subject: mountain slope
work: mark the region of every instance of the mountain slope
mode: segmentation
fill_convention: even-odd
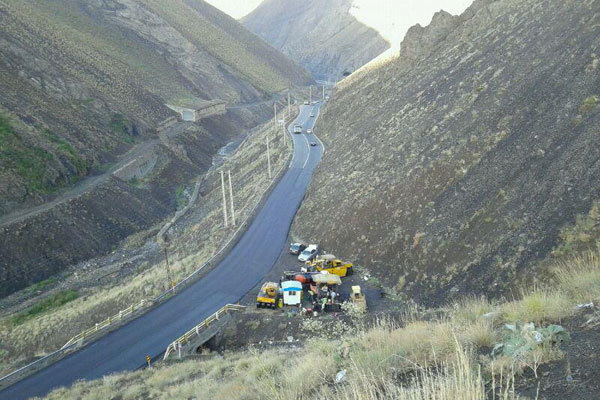
[[[338,78],[346,71],[353,71],[365,64],[387,49],[389,45],[376,31],[357,21],[350,13],[353,0],[331,0],[327,1],[315,0],[304,1],[292,0],[265,0],[252,12],[241,20],[244,25],[269,43],[312,72],[313,76],[323,79],[329,77]]]
[[[134,139],[148,139],[158,123],[173,114],[164,104],[200,99],[220,99],[230,102],[252,102],[290,86],[309,82],[310,78],[305,72],[240,26],[237,22],[201,1],[181,0],[170,2],[168,7],[158,1],[108,0],[0,1],[0,120],[5,141],[1,150],[0,214],[17,205],[29,201],[87,175],[94,166],[105,163],[124,151]]]
[[[573,222],[577,214],[588,212],[594,199],[600,198],[600,15],[600,1],[565,2],[558,0],[478,0],[458,18],[440,11],[427,28],[413,27],[408,33],[397,59],[365,70],[341,83],[316,128],[328,149],[294,225],[295,232],[365,266],[391,287],[425,303],[440,303],[455,295],[469,294],[506,295],[515,283],[534,280],[542,274],[535,264],[556,245],[560,228]]]
[[[0,0],[0,254],[0,297],[56,274],[68,266],[110,251],[125,237],[153,226],[177,209],[177,195],[194,179],[211,167],[214,154],[234,137],[272,117],[272,103],[280,90],[312,82],[310,74],[241,26],[238,22],[199,0],[177,0],[166,3],[157,0]],[[220,100],[237,105],[222,115],[215,115],[196,123],[179,122],[167,105],[201,104],[207,100]]]

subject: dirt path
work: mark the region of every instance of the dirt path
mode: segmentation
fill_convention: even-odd
[[[75,186],[67,188],[57,194],[55,198],[38,206],[17,210],[0,217],[0,228],[26,219],[46,211],[62,203],[66,202],[83,194],[105,182],[111,177],[113,173],[128,163],[145,154],[151,150],[155,145],[159,143],[159,139],[153,139],[148,141],[138,144],[121,157],[122,158],[109,169],[105,172],[99,175],[91,176],[81,181]]]
[[[137,144],[126,153],[120,156],[118,161],[107,170],[101,174],[87,177],[75,186],[66,188],[56,194],[53,199],[37,206],[16,210],[0,217],[0,228],[5,226],[21,221],[49,210],[60,204],[67,202],[86,193],[92,189],[109,180],[114,173],[131,162],[149,153],[161,142],[160,137],[143,142]],[[180,121],[164,132],[164,137],[171,139],[181,134],[191,123]]]
[[[55,194],[53,199],[42,204],[35,206],[16,210],[0,217],[0,228],[16,223],[49,210],[60,204],[67,202],[85,193],[103,183],[109,180],[113,173],[134,160],[150,152],[156,145],[160,143],[160,138],[157,138],[137,144],[120,158],[118,162],[113,165],[105,172],[99,175],[90,176],[81,181],[75,186],[64,189]],[[181,134],[190,123],[182,121],[180,121],[164,132],[162,136],[171,139]],[[241,104],[227,108],[229,109],[240,109],[253,107],[275,102],[281,94],[275,94],[272,98],[258,102]]]

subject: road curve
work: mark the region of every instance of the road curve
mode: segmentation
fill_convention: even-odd
[[[289,168],[274,189],[242,238],[221,263],[203,278],[164,303],[95,342],[7,388],[0,393],[0,399],[15,400],[45,395],[54,388],[71,385],[74,381],[82,379],[95,379],[111,373],[136,369],[144,364],[146,355],[157,356],[174,340],[227,303],[235,303],[257,284],[276,262],[286,242],[291,223],[301,203],[312,177],[313,171],[322,158],[322,145],[311,147],[310,142],[318,142],[314,135],[290,133],[294,143],[294,156]],[[320,104],[300,107],[300,114],[290,128],[296,123],[302,124],[305,130],[314,126],[316,118],[310,117],[311,111],[319,112]]]

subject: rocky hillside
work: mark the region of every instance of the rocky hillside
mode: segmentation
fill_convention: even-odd
[[[279,50],[308,69],[317,79],[338,78],[346,71],[354,71],[385,51],[390,46],[376,31],[362,24],[351,15],[352,0],[330,0],[326,1],[316,0],[303,1],[291,0],[265,0],[252,12],[241,20],[244,25]]]
[[[309,75],[271,47],[258,39],[234,20],[200,0],[178,0],[169,2],[128,0],[49,0],[0,0],[0,216],[20,205],[43,201],[43,197],[102,168],[135,142],[155,137],[156,124],[173,114],[164,104],[220,98],[230,103],[260,101],[291,85],[310,82]]]
[[[402,44],[400,57],[356,74],[340,85],[315,129],[327,146],[327,152],[293,228],[301,237],[318,242],[368,268],[387,285],[425,303],[439,303],[466,293],[496,295],[509,294],[513,284],[541,277],[538,262],[556,246],[561,227],[573,224],[577,215],[587,213],[600,195],[600,1],[524,0],[478,0],[459,17],[439,12],[428,27],[413,26]]]
[[[311,75],[251,33],[233,19],[200,0],[178,0],[166,2],[155,0],[0,0],[0,255],[0,297],[56,274],[70,265],[110,251],[125,237],[153,226],[177,209],[186,186],[209,168],[217,151],[235,137],[272,117],[272,101],[280,90],[312,82]],[[178,122],[175,113],[165,105],[197,104],[206,100],[222,100],[233,106],[225,115],[216,115],[195,123]]]

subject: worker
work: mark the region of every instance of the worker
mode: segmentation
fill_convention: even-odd
[[[309,288],[308,293],[308,302],[312,303],[314,294],[311,288],[310,290]]]
[[[337,293],[336,292],[332,290],[330,294],[331,296],[331,300],[332,304],[335,304],[335,299],[337,295]]]
[[[321,310],[323,312],[325,311],[325,307],[327,303],[327,297],[325,297],[322,299],[322,303]]]

